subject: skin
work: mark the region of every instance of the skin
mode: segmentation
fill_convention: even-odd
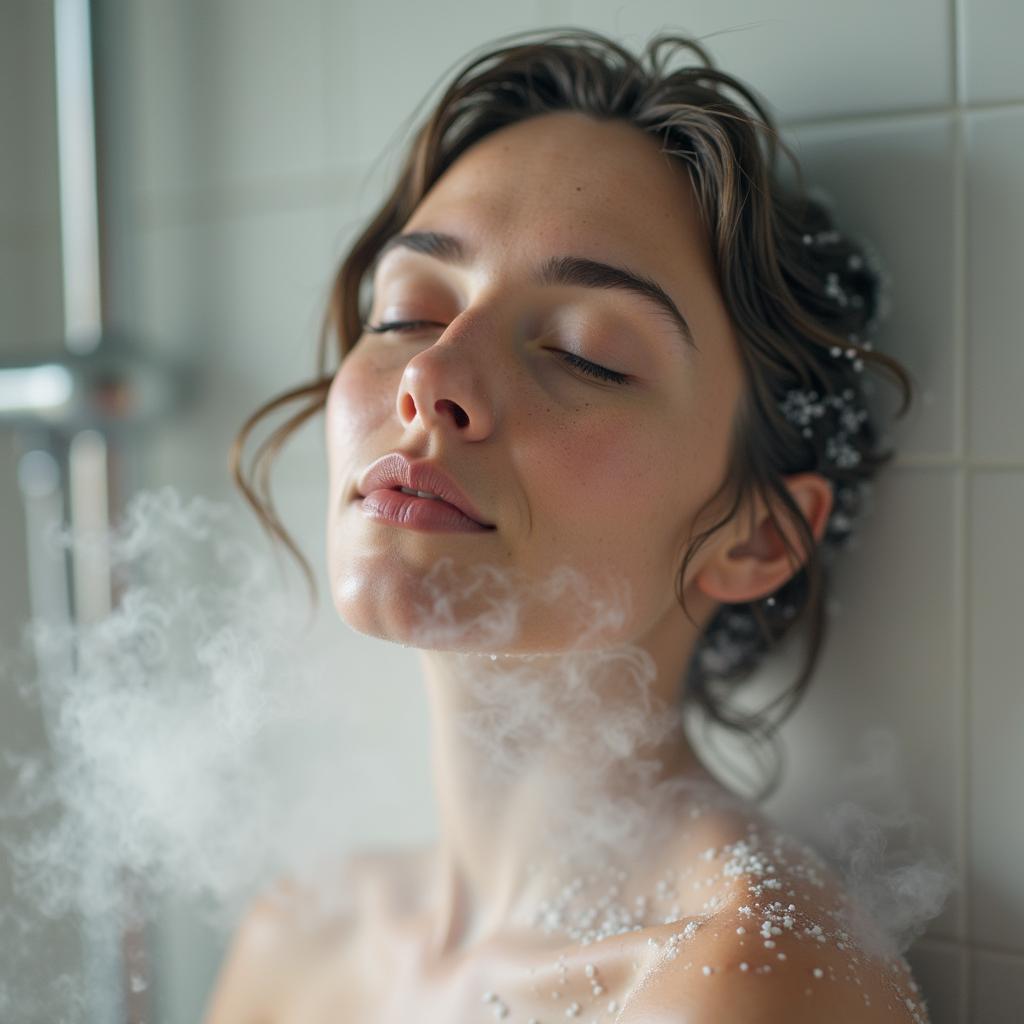
[[[764,507],[747,508],[699,550],[682,583],[695,626],[678,604],[674,585],[688,542],[719,510],[702,508],[724,478],[730,428],[745,386],[736,335],[716,283],[709,244],[686,172],[634,126],[561,111],[503,128],[464,153],[426,195],[402,230],[436,230],[460,236],[473,258],[462,268],[402,249],[389,253],[377,269],[370,322],[422,319],[430,324],[405,334],[364,334],[343,362],[329,391],[326,413],[329,480],[328,555],[333,598],[342,621],[363,633],[406,644],[419,635],[416,609],[426,575],[443,555],[459,570],[483,562],[540,581],[556,563],[576,568],[602,596],[624,580],[631,596],[629,614],[594,638],[595,649],[639,648],[656,669],[649,684],[655,700],[672,702],[702,627],[721,604],[771,594],[796,571]],[[493,650],[469,634],[455,651],[439,643],[419,652],[430,701],[440,842],[422,855],[359,859],[346,879],[358,906],[349,925],[304,939],[278,901],[260,901],[240,931],[208,1020],[212,1024],[262,1020],[304,1024],[344,1012],[369,1014],[376,1020],[493,1020],[479,993],[503,985],[522,1021],[539,995],[524,980],[565,954],[577,977],[595,956],[610,990],[634,994],[634,1007],[619,1020],[721,1020],[727,989],[687,970],[651,971],[644,931],[615,937],[587,950],[555,938],[522,943],[538,893],[556,880],[552,868],[530,876],[527,865],[550,860],[550,837],[571,792],[563,781],[587,777],[587,798],[615,800],[649,792],[652,779],[581,771],[581,757],[598,722],[618,720],[631,692],[607,685],[587,715],[565,715],[560,732],[538,730],[512,776],[494,778],[486,750],[457,727],[476,699],[462,674],[465,653]],[[360,474],[372,461],[395,449],[441,461],[496,529],[486,533],[426,533],[371,521],[352,500]],[[642,299],[620,291],[531,285],[530,274],[547,256],[578,254],[629,268],[660,282],[694,329],[695,351]],[[501,646],[503,671],[513,672],[531,651],[555,656],[531,676],[549,687],[554,708],[566,679],[563,659],[580,626],[569,609],[525,603],[518,631]],[[690,871],[703,848],[743,837],[745,822],[723,812],[686,825],[684,817],[630,865],[629,891],[646,892],[666,865]],[[717,786],[682,736],[655,739],[637,751],[658,765],[657,782],[690,779]],[[809,472],[786,480],[817,538],[823,533],[833,497],[828,480]],[[704,931],[695,952],[737,969],[735,928]],[[795,989],[779,972],[765,981],[745,1020],[760,1020],[773,999],[788,1007]],[[565,350],[632,378],[628,386],[601,382],[565,362]],[[742,877],[715,883],[725,898],[747,898]],[[472,593],[457,607],[468,619],[478,612]],[[700,912],[695,895],[683,912]],[[551,780],[563,780],[553,802]]]

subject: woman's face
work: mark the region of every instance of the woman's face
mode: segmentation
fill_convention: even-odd
[[[742,388],[741,365],[688,178],[681,166],[660,152],[660,143],[624,122],[601,122],[573,112],[557,112],[509,126],[483,139],[459,158],[421,201],[401,232],[440,232],[456,238],[464,256],[456,262],[398,245],[376,267],[369,324],[417,320],[415,329],[363,334],[344,360],[329,390],[326,424],[329,465],[328,566],[334,600],[341,617],[358,631],[404,643],[422,610],[425,578],[441,557],[449,559],[453,579],[482,563],[538,583],[561,565],[584,575],[597,594],[629,592],[629,611],[614,639],[637,640],[659,627],[679,629],[686,620],[675,596],[676,577],[700,508],[725,476],[730,428]],[[494,529],[483,532],[425,532],[366,517],[356,489],[367,465],[395,450],[443,465]],[[595,287],[602,275],[586,272],[554,285],[540,280],[541,268],[555,257],[580,257],[628,270],[659,285],[692,330],[692,345],[666,306],[624,287]],[[556,606],[520,611],[515,650],[555,651],[572,643],[579,624]],[[475,615],[489,598],[484,589],[463,595],[462,614]],[[604,379],[572,356],[627,378]],[[688,569],[688,589],[701,566],[699,556]]]

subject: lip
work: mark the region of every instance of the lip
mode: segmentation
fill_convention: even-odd
[[[481,524],[466,516],[455,507],[443,501],[410,495],[395,490],[377,489],[361,499],[361,511],[367,518],[404,528],[427,532],[440,532],[477,533],[492,532],[493,528]]]
[[[402,525],[419,526],[426,529],[463,529],[471,525],[479,529],[495,529],[494,525],[486,522],[476,506],[450,474],[436,463],[425,460],[410,460],[403,452],[395,451],[385,455],[368,466],[358,482],[358,497],[363,499],[364,510]],[[397,490],[401,487],[429,492],[438,496],[439,500],[406,495]]]

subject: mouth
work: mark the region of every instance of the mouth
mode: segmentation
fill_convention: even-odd
[[[361,510],[367,518],[395,526],[426,532],[493,532],[497,527],[473,519],[456,506],[431,493],[401,486],[373,489],[367,496],[357,492],[352,501],[361,503]]]
[[[403,451],[394,451],[379,458],[366,469],[357,483],[358,493],[363,496],[364,508],[371,498],[386,502],[388,508],[397,515],[401,508],[434,509],[432,513],[418,512],[418,516],[434,515],[435,519],[442,510],[480,529],[495,529],[494,525],[485,521],[468,492],[464,490],[457,476],[441,463],[427,459],[411,459]]]

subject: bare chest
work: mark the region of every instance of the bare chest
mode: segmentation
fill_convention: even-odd
[[[502,947],[485,949],[443,969],[425,965],[416,937],[406,934],[352,942],[311,961],[290,980],[286,999],[271,1024],[337,1024],[372,1021],[376,1024],[489,1024],[494,1021],[613,1020],[651,968],[655,957],[643,933],[631,933],[588,946]]]
[[[282,1006],[272,1024],[340,1024],[369,1021],[379,1024],[407,1024],[412,1021],[428,1024],[453,1024],[481,1019],[472,1013],[471,990],[465,970],[449,977],[425,972],[415,952],[404,940],[398,940],[389,948],[378,943],[351,943],[344,949],[331,951],[302,969],[289,979]]]

